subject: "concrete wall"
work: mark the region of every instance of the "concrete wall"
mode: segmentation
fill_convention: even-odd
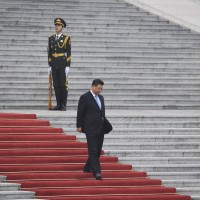
[[[124,0],[146,10],[150,11],[148,12],[154,13],[169,20],[191,29],[197,32],[200,32],[200,0]]]

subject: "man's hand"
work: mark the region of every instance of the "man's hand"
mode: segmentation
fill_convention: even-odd
[[[69,71],[69,67],[66,67],[65,70],[66,77],[68,75]]]
[[[51,67],[48,67],[48,73],[49,75],[53,72],[52,71]]]
[[[80,127],[78,127],[77,130],[77,132],[81,133],[82,132],[82,128]]]

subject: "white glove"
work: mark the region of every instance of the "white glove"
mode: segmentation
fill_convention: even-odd
[[[52,71],[51,67],[48,67],[48,73],[49,75],[53,72]]]
[[[66,67],[65,70],[66,77],[68,75],[69,71],[69,67]]]

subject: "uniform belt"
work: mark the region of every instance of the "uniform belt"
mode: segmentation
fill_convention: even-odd
[[[52,53],[52,57],[56,57],[54,58],[58,57],[65,56],[65,53]]]

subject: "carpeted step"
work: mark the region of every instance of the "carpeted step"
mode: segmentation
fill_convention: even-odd
[[[21,134],[18,129],[17,134],[7,134],[3,132],[0,135],[0,145],[1,149],[0,154],[0,171],[2,175],[6,175],[9,181],[12,182],[22,183],[23,187],[23,190],[30,190],[36,193],[37,197],[46,199],[55,198],[60,196],[64,196],[68,199],[80,197],[95,197],[103,195],[103,197],[122,197],[127,196],[140,198],[155,194],[158,196],[165,196],[168,198],[165,194],[171,195],[175,195],[176,189],[174,188],[166,187],[161,185],[161,180],[147,178],[146,172],[136,172],[132,171],[132,165],[118,163],[118,158],[116,157],[101,156],[101,162],[102,174],[105,180],[101,181],[95,181],[92,173],[83,173],[82,171],[87,158],[87,143],[75,141],[76,137],[59,133],[55,135],[49,133],[37,135],[38,134],[23,132],[27,134]],[[15,120],[11,119],[7,120],[3,119],[0,123],[11,122],[11,126],[33,126],[32,123],[36,123],[46,128],[46,125],[50,123],[45,120],[34,120],[30,119],[24,120],[19,119]],[[41,124],[45,122],[46,124]]]
[[[66,188],[81,187],[85,188],[86,187],[108,187],[113,186],[111,187],[126,186],[138,186],[151,185],[149,186],[157,185],[161,185],[161,180],[157,179],[151,179],[148,178],[144,179],[135,179],[115,180],[105,180],[101,181],[91,180],[85,180],[79,181],[81,180],[65,181],[61,181],[57,180],[53,181],[21,181],[17,182],[20,183],[23,189],[24,188],[31,190],[31,188],[41,188],[39,187],[48,188],[53,188],[51,187],[58,188],[64,187]]]
[[[17,134],[19,135],[14,135],[0,134],[0,140],[1,142],[6,141],[13,141],[17,142],[30,141],[32,142],[37,141],[61,141],[72,140],[76,140],[76,136],[72,135],[67,135],[61,134],[55,135],[49,134],[41,135],[43,134],[39,135],[23,135],[23,134],[21,135]]]
[[[71,149],[73,150],[67,149],[69,150],[63,149],[44,149],[46,148],[37,150],[33,149],[28,151],[26,149],[22,150],[14,149],[15,150],[11,149],[1,150],[0,152],[0,156],[3,157],[12,157],[25,156],[23,157],[32,156],[38,156],[36,157],[43,156],[50,156],[48,155],[55,156],[66,156],[64,157],[71,156],[86,156],[88,155],[88,151],[85,147],[85,149]],[[103,150],[102,153],[103,155]]]
[[[75,172],[61,172],[63,173],[55,172],[7,172],[3,173],[1,172],[2,175],[6,175],[8,180],[11,181],[17,181],[32,180],[36,181],[47,180],[73,180],[71,179],[75,180],[80,179],[78,180],[90,179],[94,180],[94,178],[92,174],[91,173]],[[102,175],[106,181],[106,179],[112,179],[116,180],[121,179],[144,178],[148,177],[146,172],[130,171],[111,171],[113,172],[106,171],[102,171]]]
[[[54,164],[58,163],[69,164],[77,163],[76,164],[80,163],[83,164],[87,161],[87,155],[83,156],[76,156],[72,155],[68,156],[61,156],[63,157],[57,156],[53,157],[51,154],[47,155],[48,156],[37,158],[39,157],[15,157],[17,158],[9,157],[11,158],[4,157],[0,157],[0,167],[2,166],[1,163],[4,165],[10,165],[8,164],[17,165],[21,165],[42,164],[46,164],[50,163]],[[108,156],[101,156],[100,158],[100,162],[105,163],[118,163],[118,158],[113,156],[114,157]],[[129,166],[131,166],[130,164]]]
[[[68,188],[54,189],[33,189],[31,190],[36,192],[38,197],[42,196],[46,196],[65,195],[73,195],[77,196],[82,195],[106,195],[106,194],[110,195],[115,194],[113,195],[134,194],[153,194],[158,193],[156,194],[169,193],[175,193],[177,189],[168,187],[160,186],[152,186],[143,187],[138,186],[136,187],[129,187],[107,188],[81,188],[83,189],[77,188],[78,189],[73,188],[67,189]]]
[[[24,127],[31,126],[47,126],[51,125],[49,123],[49,121],[43,120],[36,120],[32,119],[31,121],[31,119],[23,120],[15,120],[12,119],[8,120],[0,120],[0,127],[9,127],[9,126],[13,127],[17,126],[16,127],[20,126]]]
[[[66,149],[79,148],[87,148],[87,144],[83,142],[77,142],[79,141],[73,142],[62,142],[44,141],[40,142],[40,141],[33,142],[29,141],[30,142],[17,142],[19,143],[13,142],[0,142],[0,148],[3,149],[19,148],[30,149],[37,148],[35,149],[42,148],[62,148]]]
[[[25,114],[11,113],[0,113],[0,119],[36,119],[36,115],[34,114]]]
[[[30,171],[35,172],[53,172],[60,171],[58,172],[75,171],[82,171],[83,167],[84,167],[85,163],[79,164],[57,164],[51,163],[51,165],[48,163],[44,164],[37,164],[30,165],[26,164],[16,165],[1,165],[0,167],[0,171],[3,172],[25,172],[23,171],[32,172]],[[127,171],[132,169],[132,165],[121,164],[113,163],[102,163],[101,166],[102,170],[117,171]]]
[[[18,134],[16,133],[23,134],[32,134],[32,133],[36,134],[47,133],[47,134],[52,133],[50,134],[55,133],[63,133],[63,129],[61,128],[45,127],[28,127],[24,128],[16,127],[17,128],[9,127],[3,127],[5,128],[0,127],[0,135],[1,133],[5,134],[3,133],[10,134],[8,133],[13,134]]]
[[[52,200],[123,200],[121,199],[126,200],[191,200],[191,197],[187,196],[180,195],[176,194],[161,194],[157,195],[122,195],[113,195],[107,196],[103,195],[99,196],[91,196],[93,195],[87,196],[79,196],[73,197],[75,196],[67,197],[68,196],[62,197],[51,197],[47,199]]]
[[[19,189],[21,185],[22,184],[17,183],[19,184],[15,183],[12,183],[0,182],[0,191],[12,191],[17,190],[15,191],[19,190]]]

